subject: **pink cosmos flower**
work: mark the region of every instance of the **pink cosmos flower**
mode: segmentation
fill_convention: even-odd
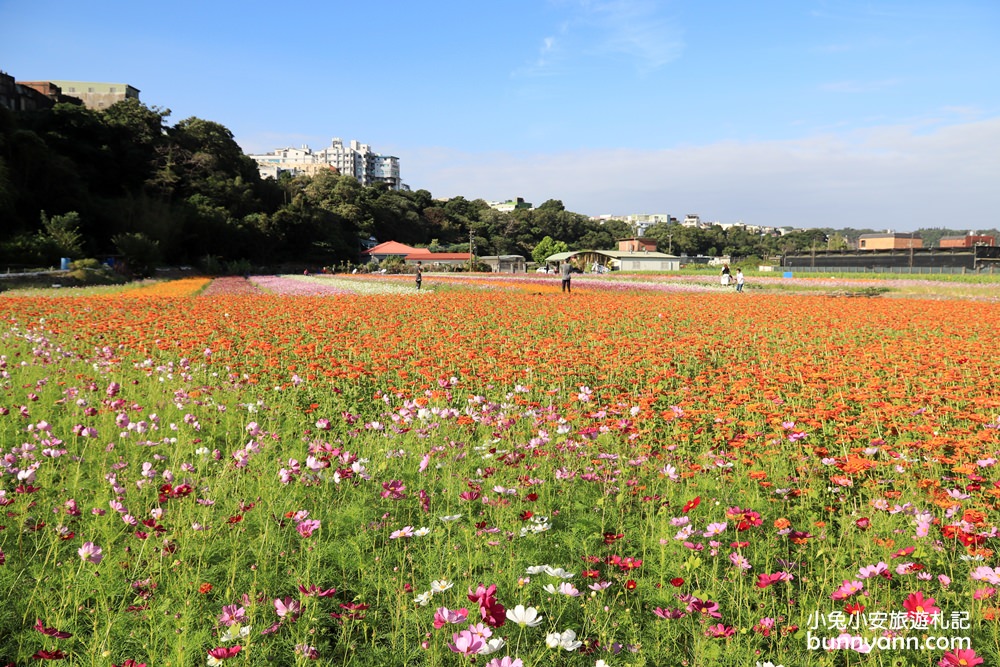
[[[103,549],[92,542],[85,542],[78,550],[78,554],[83,561],[88,561],[94,564],[99,564],[103,558]]]
[[[320,520],[305,520],[300,522],[296,525],[296,529],[302,537],[307,538],[311,537],[314,531],[320,528],[321,524]]]
[[[682,610],[673,608],[667,609],[656,607],[653,611],[654,614],[659,617],[667,620],[681,618],[686,614]]]
[[[277,615],[281,618],[288,618],[289,622],[294,622],[302,612],[302,606],[300,602],[289,597],[282,599],[274,599],[273,603],[275,607]]]
[[[413,536],[414,530],[412,526],[405,526],[404,528],[394,531],[389,535],[389,539],[409,538]]]
[[[441,607],[436,610],[434,617],[433,625],[435,629],[439,629],[447,624],[456,624],[465,622],[469,612],[467,608],[463,608],[456,610],[450,610],[445,607]]]
[[[230,626],[244,623],[247,619],[245,608],[234,605],[224,605],[219,620],[220,625]]]
[[[880,562],[875,565],[862,566],[859,571],[859,579],[867,579],[876,576],[882,576],[890,580],[892,575],[889,570],[888,565],[883,562]]]
[[[522,660],[518,658],[512,658],[509,656],[505,656],[502,658],[495,658],[486,663],[486,667],[524,667]]]
[[[938,663],[939,667],[974,667],[983,663],[984,659],[977,656],[974,650],[970,649],[959,649],[954,652],[945,653],[942,658]]]
[[[735,629],[729,626],[725,626],[721,623],[708,627],[705,632],[705,636],[716,638],[727,638],[735,634]]]
[[[864,584],[860,581],[852,581],[844,580],[843,584],[835,591],[831,594],[831,598],[835,600],[839,600],[848,598],[860,592],[864,589]]]
[[[449,648],[454,652],[466,655],[475,655],[482,649],[485,644],[481,636],[469,630],[464,630],[453,634],[453,643],[448,644]]]

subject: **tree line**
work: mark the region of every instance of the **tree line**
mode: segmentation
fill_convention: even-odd
[[[395,191],[382,184],[362,186],[353,177],[324,172],[308,176],[261,179],[254,161],[245,155],[226,126],[194,117],[169,125],[170,111],[127,98],[102,111],[60,103],[50,109],[27,112],[0,111],[0,267],[55,266],[61,257],[126,257],[135,273],[149,273],[156,264],[220,266],[237,263],[271,267],[286,265],[335,266],[360,262],[364,240],[395,241],[439,251],[467,251],[471,245],[477,255],[519,254],[530,258],[539,245],[561,249],[614,249],[617,239],[634,235],[634,230],[622,220],[599,222],[568,210],[554,198],[529,211],[497,212],[480,199],[435,199],[428,190]],[[811,230],[780,236],[754,234],[740,227],[696,229],[661,222],[646,233],[675,254],[757,256],[829,247],[834,230]]]

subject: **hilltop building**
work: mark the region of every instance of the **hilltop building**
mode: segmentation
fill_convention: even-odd
[[[109,83],[55,80],[46,82],[26,82],[22,84],[32,87],[50,85],[58,87],[63,95],[79,98],[86,108],[94,110],[103,110],[120,101],[131,98],[138,100],[140,91],[131,85],[123,83]]]
[[[13,111],[33,111],[52,108],[57,103],[81,104],[90,109],[102,110],[121,100],[139,97],[139,90],[127,84],[112,83],[58,81],[16,81],[12,76],[0,71],[0,107]]]
[[[306,146],[299,148],[282,148],[267,154],[249,155],[250,158],[256,161],[262,178],[270,177],[275,178],[282,172],[289,172],[293,175],[307,174],[311,175],[320,170],[334,168],[340,174],[352,176],[362,185],[366,186],[381,182],[387,184],[392,190],[408,190],[409,188],[401,181],[398,157],[378,154],[372,151],[370,145],[354,141],[345,146],[341,138],[333,138],[329,147],[316,151]]]
[[[523,198],[517,196],[516,200],[508,200],[503,202],[495,201],[487,202],[487,205],[491,208],[500,212],[512,212],[515,210],[531,210],[533,207],[531,203],[525,202]]]

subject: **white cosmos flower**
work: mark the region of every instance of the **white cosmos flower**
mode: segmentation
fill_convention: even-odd
[[[251,626],[240,626],[238,623],[231,626],[228,626],[220,636],[220,641],[225,642],[231,642],[248,637],[251,631]]]
[[[568,629],[561,633],[549,633],[546,637],[546,645],[551,649],[562,648],[567,651],[573,651],[583,644],[577,640],[575,631]]]
[[[536,627],[541,624],[544,617],[538,614],[537,608],[531,607],[525,608],[523,605],[517,605],[512,609],[508,609],[505,616],[512,622],[521,627]]]
[[[455,515],[447,515],[438,518],[443,522],[451,522],[459,520],[462,516],[460,513]]]
[[[414,598],[414,602],[422,606],[428,606],[431,600],[433,595],[433,591],[428,591],[418,595]]]
[[[497,637],[484,641],[482,647],[477,653],[481,655],[489,655],[501,649],[505,644],[505,639]]]
[[[430,529],[426,527],[422,527],[415,530],[413,534],[417,537],[421,537],[430,533]]]
[[[572,578],[574,574],[568,572],[562,568],[554,568],[547,565],[543,566],[543,570],[547,575],[564,579]]]
[[[546,569],[551,567],[547,565],[541,565],[539,566],[530,566],[526,568],[526,574],[533,575],[539,574],[545,572]]]
[[[432,593],[441,593],[446,591],[453,587],[454,583],[446,580],[436,580],[431,582],[430,586]]]

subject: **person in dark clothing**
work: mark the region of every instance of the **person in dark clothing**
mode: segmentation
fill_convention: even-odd
[[[422,277],[422,264],[419,260],[416,264],[416,270],[415,279],[416,289],[419,290],[421,289]]]
[[[572,266],[568,259],[563,262],[560,268],[560,271],[562,287],[563,292],[571,293],[571,275],[573,267]]]

